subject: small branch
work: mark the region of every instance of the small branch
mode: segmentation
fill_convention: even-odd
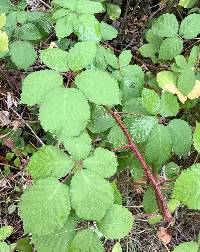
[[[126,145],[112,149],[113,152],[115,152],[125,149],[130,148],[130,146],[129,145]]]
[[[157,182],[151,171],[146,162],[144,158],[139,151],[128,130],[123,123],[120,118],[117,112],[114,112],[110,109],[106,107],[105,108],[112,116],[118,124],[123,132],[128,141],[128,144],[130,149],[137,158],[142,166],[144,170],[147,180],[149,180],[150,183],[155,192],[155,193],[157,200],[158,205],[164,218],[167,222],[171,222],[173,217],[172,216],[170,212],[166,203],[166,201],[161,191],[161,188],[159,182]]]

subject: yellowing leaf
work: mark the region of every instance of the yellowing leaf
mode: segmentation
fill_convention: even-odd
[[[200,81],[199,80],[195,80],[197,81],[194,83],[196,83],[193,89],[188,95],[187,97],[192,100],[192,99],[196,99],[196,98],[200,97]]]
[[[178,88],[176,93],[178,98],[181,102],[181,103],[185,103],[187,99],[188,98],[179,92],[181,91],[178,91]]]
[[[4,13],[0,15],[0,29],[4,27],[6,22],[6,15]]]
[[[169,71],[162,71],[157,74],[157,81],[160,87],[164,90],[173,93],[171,94],[176,94],[177,92],[176,82],[177,80],[176,76],[173,72]]]
[[[3,52],[10,50],[8,48],[8,37],[6,33],[5,32],[1,32],[0,30],[0,53]]]

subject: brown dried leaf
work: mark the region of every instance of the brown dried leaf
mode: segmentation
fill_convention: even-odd
[[[172,235],[168,233],[168,230],[164,228],[161,228],[157,233],[158,238],[162,241],[164,245],[168,245],[166,244],[170,243],[171,239],[172,239]]]

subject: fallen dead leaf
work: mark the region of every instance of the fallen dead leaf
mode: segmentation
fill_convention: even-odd
[[[165,245],[169,244],[172,238],[172,235],[167,232],[169,231],[165,228],[161,228],[158,232],[157,230],[157,235],[159,239],[160,240],[162,241],[164,245]]]
[[[1,126],[5,126],[11,123],[10,118],[9,120],[9,116],[10,116],[8,111],[0,111],[0,124]]]

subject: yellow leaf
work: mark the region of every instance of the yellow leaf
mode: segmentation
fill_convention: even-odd
[[[4,13],[0,15],[0,29],[1,29],[5,26],[6,20],[6,15]]]
[[[180,93],[181,92],[177,90],[177,94],[176,92],[178,99],[182,102],[180,103],[185,103],[187,99],[187,96],[184,96],[184,95]]]
[[[8,37],[6,33],[5,32],[1,32],[0,30],[0,53],[10,50],[8,48]]]
[[[196,83],[192,91],[188,94],[188,98],[192,100],[192,99],[196,99],[196,98],[200,97],[200,81],[199,80],[195,80],[197,81],[194,83]]]

